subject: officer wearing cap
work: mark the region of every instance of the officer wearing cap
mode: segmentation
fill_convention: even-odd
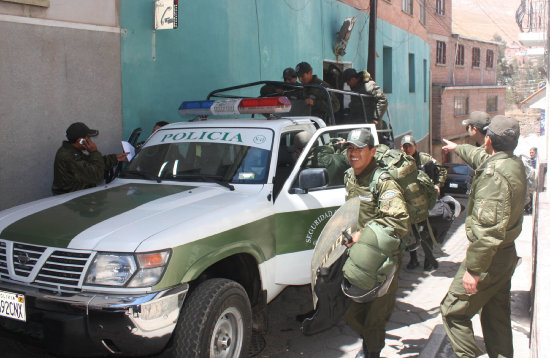
[[[401,255],[402,240],[410,230],[409,215],[406,208],[406,203],[400,187],[389,174],[379,167],[374,157],[376,150],[373,134],[367,129],[357,129],[350,132],[345,143],[347,157],[351,167],[345,174],[346,200],[356,197],[360,198],[360,210],[358,220],[358,230],[353,236],[353,242],[350,249],[350,256],[343,269],[345,277],[354,283],[346,274],[347,267],[351,265],[349,261],[353,255],[353,250],[360,250],[374,232],[378,236],[376,240],[388,242],[394,241],[397,248],[397,270],[386,294],[366,303],[351,302],[345,316],[347,322],[363,339],[363,349],[358,353],[357,358],[377,358],[385,344],[385,325],[392,313],[395,302],[398,285],[398,274]]]
[[[365,71],[358,72],[352,68],[348,68],[343,73],[343,81],[346,82],[353,92],[363,94],[369,97],[362,97],[363,103],[359,96],[350,96],[350,102],[349,106],[350,112],[350,117],[353,122],[360,123],[368,122],[377,124],[377,128],[381,129],[384,124],[381,119],[387,109],[388,102],[386,96],[382,90],[371,77],[369,72]],[[363,114],[363,104],[365,112]]]
[[[266,84],[260,88],[260,93],[261,97],[286,96],[292,99],[302,99],[303,97],[301,89],[289,87],[287,88],[270,84]],[[293,83],[293,84],[297,82],[297,76],[296,72],[293,68],[289,67],[283,70],[283,79],[285,83]]]
[[[66,136],[69,141],[63,141],[62,145],[58,150],[55,157],[54,166],[54,179],[52,187],[52,191],[54,195],[62,194],[92,187],[94,187],[104,179],[105,171],[110,169],[116,165],[119,161],[127,161],[127,155],[130,153],[112,154],[104,156],[99,152],[96,145],[91,138],[99,134],[97,130],[91,129],[82,122],[77,122],[70,125],[66,131]],[[82,152],[86,150],[89,154]]]
[[[462,121],[462,125],[465,126],[467,131],[471,137],[473,137],[478,146],[483,143],[486,132],[484,128],[488,125],[490,116],[486,112],[480,111],[472,111],[468,119]]]
[[[350,167],[345,154],[341,148],[343,138],[335,138],[336,142],[318,146],[318,142],[314,143],[302,165],[302,168],[326,168],[328,173],[328,186],[344,185],[344,172]],[[312,138],[313,134],[304,130],[296,134],[293,139],[293,144],[287,148],[293,157],[295,162],[301,154],[303,150]]]
[[[440,188],[444,186],[447,176],[447,170],[443,167],[429,154],[424,152],[420,152],[417,150],[418,146],[413,135],[404,135],[401,141],[401,150],[414,158],[418,168],[425,171],[429,176],[440,194]],[[433,254],[433,244],[431,240],[427,242],[425,240],[421,240],[421,244],[425,254],[424,266],[424,270],[438,269],[438,263]],[[407,269],[413,269],[419,266],[416,249],[415,251],[410,251],[410,261],[407,265]],[[417,235],[417,240],[419,234],[414,228],[409,235]]]
[[[327,95],[325,91],[319,88],[305,86],[303,90],[303,95],[305,99],[305,104],[312,107],[311,110],[311,115],[316,116],[326,121],[331,115],[329,107]],[[321,80],[315,75],[313,75],[312,68],[310,64],[306,62],[301,62],[296,67],[296,73],[301,83],[307,85],[320,85],[326,88],[333,88],[326,82]],[[340,107],[340,103],[334,92],[329,92],[329,95],[333,113],[339,112]]]
[[[486,129],[483,148],[465,144],[461,145],[445,140],[444,150],[453,151],[476,170],[466,211],[466,235],[470,242],[465,259],[460,266],[447,294],[440,305],[445,328],[455,352],[459,357],[478,357],[483,353],[476,344],[472,329],[471,318],[479,311],[485,344],[489,357],[513,357],[513,344],[510,314],[510,296],[511,278],[518,260],[514,241],[521,232],[523,217],[523,204],[526,193],[526,181],[524,165],[521,159],[513,155],[520,134],[518,121],[512,118],[499,115],[492,118]]]

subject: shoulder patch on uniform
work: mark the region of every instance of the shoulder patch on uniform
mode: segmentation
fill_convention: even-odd
[[[393,190],[390,189],[390,190],[385,191],[383,195],[382,195],[380,199],[383,200],[388,200],[394,198],[398,193],[397,191]]]
[[[390,174],[386,172],[385,172],[381,174],[379,178],[379,179],[384,180],[390,179],[392,178]]]

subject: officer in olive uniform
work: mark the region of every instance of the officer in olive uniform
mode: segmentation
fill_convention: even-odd
[[[328,186],[344,185],[344,172],[350,167],[346,155],[341,147],[342,138],[335,138],[335,141],[325,145],[318,145],[315,143],[308,154],[306,159],[302,165],[302,168],[326,168],[328,173]],[[294,161],[296,161],[305,147],[312,137],[312,133],[304,130],[296,134],[293,139],[293,145],[288,147],[288,151],[292,153]]]
[[[369,96],[368,98],[362,97],[363,103],[359,96],[350,96],[350,102],[349,106],[350,112],[350,117],[354,123],[365,122],[365,118],[368,123],[376,123],[379,129],[383,127],[383,122],[378,126],[379,122],[386,111],[388,103],[387,98],[382,90],[371,77],[368,71],[357,72],[354,68],[348,68],[343,73],[343,80],[348,84],[352,91]],[[364,103],[365,115],[363,112],[363,105]]]
[[[479,146],[483,143],[486,132],[484,128],[488,125],[490,117],[488,113],[481,111],[474,111],[470,113],[470,114],[468,119],[462,121],[462,125],[467,128],[466,129],[468,133],[475,141],[477,146]]]
[[[397,240],[401,249],[398,254],[400,263],[401,252],[404,247],[402,240],[410,230],[409,216],[406,207],[405,200],[400,187],[387,172],[382,173],[376,183],[371,183],[376,173],[380,169],[374,159],[376,149],[373,136],[368,129],[358,129],[350,132],[346,143],[347,155],[351,168],[346,172],[345,179],[347,195],[346,200],[357,196],[361,199],[358,226],[359,231],[353,235],[353,245],[358,242],[362,244],[361,234],[366,233],[372,233],[371,227],[375,226],[380,227],[384,237],[378,237],[378,240]],[[365,357],[377,358],[385,344],[385,324],[391,315],[395,302],[398,283],[399,262],[395,274],[386,294],[366,303],[360,303],[352,302],[345,315],[345,319],[352,328],[363,337],[363,348],[356,357],[361,358]],[[376,193],[371,192],[371,184],[376,188]]]
[[[416,164],[419,169],[424,169],[432,180],[439,193],[444,185],[447,177],[447,170],[438,163],[430,154],[423,152],[419,152],[417,149],[418,146],[413,135],[406,135],[402,138],[401,145],[401,150],[415,159]],[[433,243],[430,238],[428,241],[422,239],[421,244],[425,254],[424,270],[438,269],[438,263],[433,254]],[[419,266],[416,249],[415,251],[410,251],[410,261],[407,265],[407,269],[413,269]],[[419,234],[414,228],[409,235],[417,235]],[[437,178],[433,177],[436,173]],[[427,170],[429,166],[431,170]]]
[[[327,98],[326,92],[319,88],[306,86],[303,91],[303,95],[305,99],[305,104],[311,106],[311,115],[316,116],[326,121],[331,115]],[[313,75],[311,65],[306,62],[301,62],[296,67],[296,73],[302,84],[311,84],[320,85],[326,88],[333,88],[326,82],[321,80],[315,75]],[[335,113],[339,111],[340,107],[339,101],[334,92],[329,92],[330,101],[332,105],[332,112]]]
[[[290,99],[303,99],[303,93],[302,89],[289,87],[278,86],[271,84],[266,84],[260,88],[260,96],[263,97],[286,96]],[[294,69],[289,67],[283,71],[283,79],[285,83],[293,84],[297,83],[297,74]]]
[[[94,187],[104,179],[105,171],[113,167],[120,161],[127,161],[127,155],[130,153],[112,154],[104,156],[98,151],[96,144],[90,138],[98,135],[98,131],[89,128],[83,123],[77,122],[70,125],[67,130],[66,134],[68,141],[63,141],[62,145],[58,150],[55,157],[54,168],[54,179],[52,187],[52,191],[54,195],[62,194],[92,187]],[[89,154],[82,153],[85,149]]]
[[[476,170],[466,211],[466,233],[470,243],[463,261],[441,305],[441,311],[445,328],[454,350],[458,357],[478,357],[483,353],[476,344],[470,318],[479,312],[485,343],[489,357],[513,357],[510,303],[511,278],[518,260],[514,242],[521,232],[523,217],[523,204],[526,192],[525,170],[522,160],[513,154],[519,138],[519,123],[513,118],[497,115],[488,124],[483,148],[465,144],[459,145],[445,140],[444,151],[452,150]]]

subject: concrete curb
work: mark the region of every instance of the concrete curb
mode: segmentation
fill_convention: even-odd
[[[431,334],[426,345],[419,354],[419,358],[435,358],[439,352],[441,348],[443,342],[446,336],[446,333],[442,324],[438,324],[434,329]]]

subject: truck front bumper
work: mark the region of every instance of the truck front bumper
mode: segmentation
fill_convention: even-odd
[[[134,355],[147,355],[160,352],[166,345],[176,325],[182,305],[189,288],[186,284],[147,294],[117,294],[107,295],[84,293],[60,296],[41,292],[33,288],[4,282],[0,282],[0,290],[23,294],[25,295],[26,322],[0,317],[0,326],[9,332],[16,334],[18,338],[30,337],[51,352],[56,354],[73,357],[111,354]]]

